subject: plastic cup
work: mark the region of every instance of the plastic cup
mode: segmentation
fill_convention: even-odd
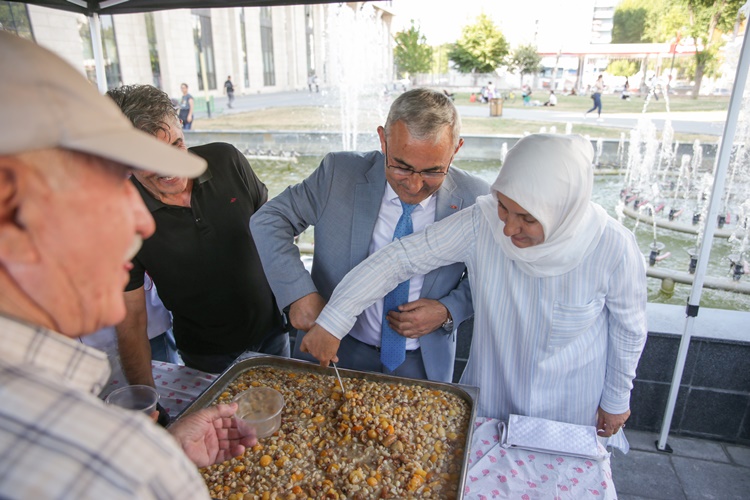
[[[159,396],[156,390],[152,387],[145,385],[131,385],[119,388],[110,393],[104,401],[108,404],[115,405],[127,409],[141,411],[150,416],[155,411]]]
[[[284,406],[284,400],[281,393],[271,388],[263,387],[259,387],[246,390],[236,396],[234,400],[239,406],[235,415],[239,432],[244,435],[254,434],[259,438],[268,437],[277,431],[281,424],[281,412]]]

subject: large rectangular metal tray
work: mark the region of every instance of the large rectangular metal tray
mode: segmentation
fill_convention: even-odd
[[[222,394],[231,383],[243,373],[254,368],[267,366],[326,375],[335,375],[332,367],[325,368],[317,364],[304,361],[262,354],[246,353],[224,371],[206,390],[181,412],[177,419],[209,406]],[[357,371],[339,368],[343,378],[352,378],[385,383],[396,383],[419,386],[447,392],[456,396],[466,401],[470,408],[470,415],[465,432],[466,439],[462,460],[457,494],[457,498],[463,498],[470,454],[470,449],[477,409],[476,404],[479,394],[479,388],[470,386],[399,377],[378,373]]]

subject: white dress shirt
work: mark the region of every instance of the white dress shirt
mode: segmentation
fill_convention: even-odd
[[[147,330],[148,338],[152,339],[164,333],[172,327],[172,320],[170,312],[164,306],[159,296],[154,283],[152,279],[146,274],[144,280],[144,287],[147,316]],[[117,344],[116,331],[114,326],[110,326],[101,329],[89,335],[80,337],[81,342],[88,345],[104,351],[117,351]]]
[[[628,410],[633,377],[646,339],[646,281],[644,261],[633,235],[610,217],[597,246],[575,269],[560,276],[533,277],[525,273],[503,253],[479,207],[474,206],[435,223],[422,232],[394,242],[359,265],[344,278],[317,320],[318,324],[339,338],[345,335],[361,310],[412,274],[426,273],[435,268],[455,262],[465,262],[468,269],[475,313],[473,338],[469,360],[460,382],[480,388],[478,415],[506,420],[511,413],[538,417],[584,425],[595,425],[598,405],[611,414],[620,414]]]
[[[392,242],[395,229],[403,211],[399,197],[387,181],[386,189],[382,198],[379,214],[373,233],[369,249],[369,256]],[[358,318],[350,333],[351,336],[365,343],[376,346],[381,346],[381,327],[383,319],[383,297],[366,309]],[[422,230],[435,221],[436,199],[434,195],[430,195],[417,206],[411,214],[413,230],[415,233]],[[419,299],[424,278],[424,273],[412,277],[409,281],[409,302]],[[406,338],[406,350],[413,350],[419,348],[419,340]]]

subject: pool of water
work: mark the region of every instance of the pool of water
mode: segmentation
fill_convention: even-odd
[[[302,181],[318,166],[321,157],[298,157],[296,162],[251,160],[252,165],[256,173],[269,189],[269,197],[275,196],[288,186]],[[689,264],[689,256],[686,249],[694,247],[696,242],[695,236],[657,228],[657,240],[665,245],[662,255],[669,251],[672,255],[657,264],[659,268],[687,271]],[[594,186],[593,199],[607,210],[610,215],[617,218],[616,209],[622,184],[622,177],[618,175],[604,175],[596,177]],[[744,311],[750,311],[750,296],[731,292],[713,290],[704,288],[700,306],[706,307]],[[686,305],[691,289],[690,285],[676,284],[673,295],[667,295],[661,291],[661,279],[648,278],[648,298],[650,302],[682,305]],[[707,274],[714,277],[730,277],[730,262],[728,257],[732,250],[728,242],[715,238],[708,267]],[[474,173],[490,182],[494,181],[500,166],[499,162],[491,161],[462,161],[456,160],[455,165],[463,169]],[[621,222],[630,230],[634,230],[640,247],[646,257],[649,253],[649,246],[653,241],[653,227],[625,217]],[[304,242],[312,242],[312,231],[308,230],[300,239]]]

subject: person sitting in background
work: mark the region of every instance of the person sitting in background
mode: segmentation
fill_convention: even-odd
[[[230,459],[258,441],[252,435],[241,439],[233,417],[238,405],[220,405],[199,411],[174,424],[167,433],[144,414],[104,404],[97,396],[110,374],[106,354],[80,343],[76,338],[120,321],[126,313],[122,290],[127,281],[129,261],[142,241],[154,232],[154,222],[129,178],[133,169],[145,169],[166,176],[196,176],[205,170],[205,161],[165,145],[133,128],[112,102],[105,98],[76,70],[50,51],[10,33],[0,31],[0,294],[0,440],[0,498],[36,499],[193,498],[209,499],[209,492],[196,466],[203,467]]]
[[[627,77],[626,76],[621,97],[621,99],[626,100],[630,99],[631,96],[629,91],[630,87],[629,82]]]
[[[350,330],[359,312],[410,276],[461,261],[467,265],[475,314],[471,353],[460,382],[480,388],[477,414],[507,421],[510,414],[526,415],[582,425],[596,425],[604,438],[618,432],[630,415],[629,402],[635,372],[646,338],[646,308],[647,290],[644,260],[633,234],[591,201],[594,150],[589,140],[577,135],[537,134],[521,138],[508,153],[490,194],[478,198],[475,205],[383,248],[358,266],[342,280],[306,337],[321,338],[310,352],[324,365],[338,360],[338,341]]]
[[[550,94],[548,100],[542,105],[547,106],[556,106],[557,102],[557,97],[554,92],[554,90],[550,90]]]
[[[522,98],[524,106],[530,106],[531,104],[531,97],[532,92],[528,84],[524,84],[522,87]]]

